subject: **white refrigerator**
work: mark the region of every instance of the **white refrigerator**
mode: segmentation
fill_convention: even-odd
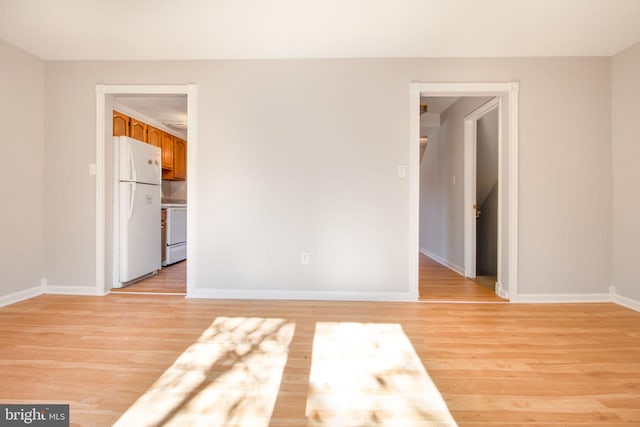
[[[114,137],[114,178],[114,210],[113,214],[114,230],[114,287],[122,287],[141,278],[153,274],[161,268],[161,149],[128,137]]]

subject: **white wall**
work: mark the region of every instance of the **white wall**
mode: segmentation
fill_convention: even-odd
[[[586,61],[581,68],[566,67],[564,63],[547,62],[534,69],[539,78],[526,82],[526,88],[520,92],[519,211],[520,222],[519,237],[519,292],[527,294],[584,293],[608,293],[612,265],[607,258],[611,251],[611,124],[609,115],[610,107],[610,64],[608,59],[576,59],[577,62]]]
[[[436,128],[440,126],[441,118],[439,113],[431,113],[427,112],[420,115],[420,137],[426,136],[426,132],[431,128]]]
[[[442,135],[442,141],[440,135],[440,127],[434,127],[421,129],[421,135],[428,136],[428,141],[420,167],[420,192],[419,215],[419,243],[420,251],[430,256],[434,255],[440,258],[445,251],[446,236],[445,229],[441,223],[446,216],[447,203],[445,198],[448,181],[441,182],[441,159],[446,151],[443,146],[446,142],[446,127]],[[456,268],[463,268],[459,264]]]
[[[421,171],[420,247],[435,255],[459,271],[464,271],[464,219],[463,214],[464,192],[464,117],[490,99],[486,97],[462,97],[441,114],[441,122],[432,149],[428,145]],[[455,175],[455,185],[452,179]],[[433,133],[433,128],[428,131]]]
[[[45,67],[42,61],[0,40],[0,118],[2,162],[0,173],[2,207],[0,215],[0,297],[40,286],[44,271],[44,219],[43,200],[44,174],[43,170]]]
[[[638,186],[640,182],[640,133],[638,125],[640,90],[640,43],[612,58],[612,133],[613,167],[613,266],[612,284],[619,295],[640,302],[640,282],[637,268],[640,257],[640,223],[638,216],[640,205]]]
[[[198,154],[195,171],[198,179],[198,258],[195,280],[199,288],[320,291],[334,290],[408,293],[409,199],[408,182],[397,177],[397,164],[409,164],[409,82],[520,81],[520,290],[529,293],[606,292],[610,275],[611,174],[609,60],[605,58],[514,59],[267,60],[258,61],[132,62],[48,62],[46,69],[47,132],[46,145],[46,275],[52,285],[95,286],[95,182],[87,172],[87,164],[95,161],[95,84],[198,83]],[[311,265],[300,266],[299,252],[310,251]],[[585,200],[603,201],[582,209]]]

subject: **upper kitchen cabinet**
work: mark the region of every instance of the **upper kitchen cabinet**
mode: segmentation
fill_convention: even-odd
[[[186,180],[186,141],[176,137],[174,144],[174,163],[173,172],[175,180]]]
[[[130,118],[130,127],[129,125],[130,133],[130,137],[143,142],[147,142],[147,124],[134,118]]]
[[[162,152],[162,169],[173,170],[174,144],[175,137],[167,133],[163,132],[162,135],[162,142],[161,146]]]
[[[131,119],[127,116],[123,114],[113,110],[113,136],[130,136],[130,121]]]
[[[186,146],[187,142],[181,138],[175,137],[173,142],[172,159],[172,169],[163,169],[163,174],[162,179],[176,181],[186,180],[187,175],[186,170]],[[164,158],[164,150],[163,152],[163,160]]]
[[[157,147],[162,148],[162,136],[163,132],[156,128],[150,125],[147,125],[147,143],[148,143]]]

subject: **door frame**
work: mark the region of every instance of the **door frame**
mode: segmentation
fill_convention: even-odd
[[[107,157],[105,152],[106,142],[106,101],[107,95],[126,94],[187,95],[187,122],[188,132],[187,155],[187,204],[189,208],[187,212],[187,251],[189,255],[189,262],[187,266],[187,297],[194,292],[195,284],[195,274],[197,262],[196,241],[197,232],[196,215],[196,168],[197,128],[196,124],[197,112],[197,85],[193,84],[173,85],[115,85],[97,84],[95,88],[96,94],[96,237],[96,282],[95,287],[97,295],[105,295],[111,291],[111,283],[106,280],[106,257],[107,253],[106,218],[111,209],[106,202],[106,173]]]
[[[463,206],[464,224],[464,271],[465,277],[476,278],[477,228],[476,210],[474,206],[477,202],[476,186],[477,182],[477,123],[482,117],[495,109],[499,109],[498,122],[498,207],[502,206],[502,182],[501,178],[502,152],[502,103],[499,97],[495,97],[464,117],[464,202]],[[502,224],[500,220],[501,209],[498,209],[497,246],[497,283],[501,283],[501,264],[502,246],[501,242],[502,230]]]
[[[419,145],[420,127],[420,96],[453,96],[457,97],[470,96],[486,96],[499,97],[501,103],[507,101],[506,113],[508,129],[508,138],[499,148],[507,148],[507,155],[502,158],[499,166],[508,200],[506,213],[499,214],[501,225],[506,228],[508,234],[507,243],[507,283],[500,282],[496,284],[496,294],[515,302],[518,298],[518,142],[518,104],[519,82],[489,83],[430,83],[412,82],[410,88],[409,123],[410,127],[408,172],[409,180],[409,276],[409,288],[416,299],[419,294],[419,219],[420,179]],[[506,208],[501,205],[498,210]]]

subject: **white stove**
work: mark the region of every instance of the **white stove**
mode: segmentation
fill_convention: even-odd
[[[165,266],[181,261],[186,259],[187,233],[187,205],[182,203],[164,203],[160,206],[166,210],[166,258],[163,264]]]

